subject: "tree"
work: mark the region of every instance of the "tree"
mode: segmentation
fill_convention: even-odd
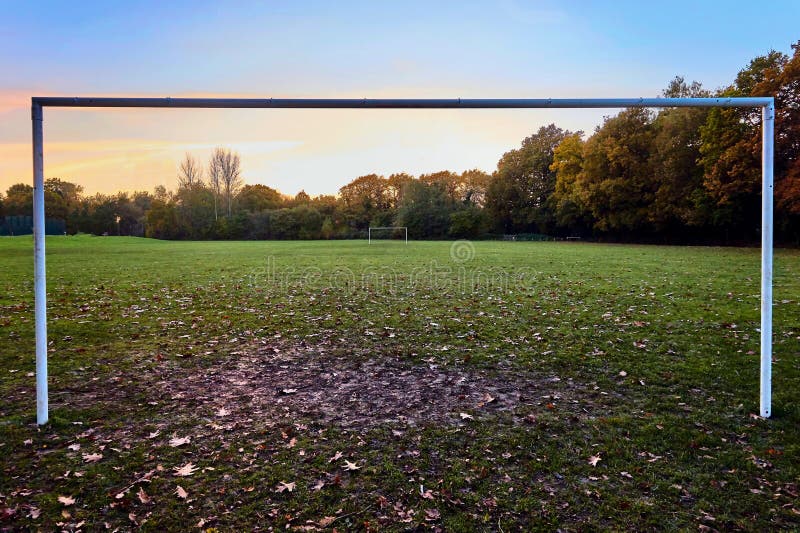
[[[31,215],[33,211],[33,187],[26,184],[19,183],[11,186],[6,192],[5,209],[7,215]]]
[[[585,144],[583,158],[583,168],[578,181],[583,191],[585,204],[591,212],[598,230],[629,238],[651,232],[648,220],[650,207],[653,202],[656,187],[652,177],[650,156],[653,139],[653,113],[648,109],[634,108],[622,111],[617,116],[606,118],[605,122]]]
[[[223,152],[224,156],[222,159],[222,183],[227,205],[228,216],[232,216],[232,209],[233,201],[243,184],[243,181],[241,177],[240,156],[228,150]]]
[[[585,144],[580,133],[576,133],[564,138],[554,150],[553,161],[550,168],[556,175],[556,181],[554,190],[550,200],[558,226],[567,230],[570,235],[584,235],[590,232],[593,222],[590,212],[585,199],[585,192],[582,181],[583,159]]]
[[[486,206],[493,218],[497,229],[506,233],[515,232],[547,232],[553,229],[555,220],[547,200],[555,189],[556,175],[551,168],[555,148],[572,133],[551,124],[542,127],[534,134],[523,140],[520,148],[505,153],[499,161],[497,170],[487,189],[486,198]]]
[[[300,190],[295,196],[293,200],[293,204],[297,206],[310,204],[311,198],[304,190]]]
[[[650,208],[649,217],[656,230],[668,237],[684,232],[686,226],[702,226],[709,222],[709,214],[706,209],[709,199],[703,183],[703,168],[699,165],[701,140],[700,128],[707,121],[708,108],[672,108],[662,110],[653,122],[654,137],[651,152],[652,171],[656,187],[653,203]],[[664,97],[706,97],[710,94],[696,81],[688,85],[682,77],[675,77],[664,92]]]
[[[396,210],[402,201],[404,191],[408,184],[414,181],[414,177],[405,173],[396,173],[391,175],[390,175],[386,182],[386,190],[385,194],[388,200],[389,207]]]
[[[395,220],[395,225],[408,227],[408,234],[418,238],[443,238],[447,236],[450,224],[450,216],[456,206],[443,187],[437,185],[415,180],[407,186]]]
[[[343,212],[349,223],[353,226],[360,229],[366,229],[377,213],[389,209],[391,203],[388,193],[387,179],[371,173],[370,175],[361,176],[339,189],[339,193],[343,206]]]
[[[487,224],[487,218],[484,210],[475,205],[465,205],[450,214],[450,220],[449,235],[454,238],[466,239],[479,237],[486,232]]]
[[[218,220],[218,202],[221,194],[225,161],[225,151],[221,148],[216,148],[212,154],[209,164],[208,177],[209,175],[209,184],[213,194],[214,206],[214,215],[215,221]]]
[[[203,172],[202,167],[194,157],[190,154],[186,153],[184,158],[179,166],[178,181],[179,179],[179,186],[182,187],[191,189],[196,185],[202,184],[203,178]]]
[[[254,213],[268,209],[276,209],[280,207],[284,204],[284,198],[277,190],[261,184],[245,185],[237,196],[237,203],[240,209],[246,210]]]
[[[712,202],[713,222],[718,226],[733,230],[741,237],[754,238],[759,227],[761,171],[760,109],[715,108],[709,111],[705,124],[701,128],[700,163],[704,170],[704,186]],[[720,96],[775,96],[780,86],[778,79],[788,62],[788,56],[774,50],[765,55],[754,58],[749,65],[738,73],[734,84],[721,92]],[[787,158],[779,156],[780,134],[776,133],[775,180],[779,190],[783,175],[783,162]]]
[[[462,203],[474,205],[481,208],[485,206],[487,189],[492,179],[491,175],[478,169],[466,170],[461,174],[460,178],[462,189]]]
[[[443,191],[452,202],[463,202],[465,195],[461,176],[453,172],[444,170],[430,174],[423,174],[419,176],[419,181],[426,184],[438,187]]]

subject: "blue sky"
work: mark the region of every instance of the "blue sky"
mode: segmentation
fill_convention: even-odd
[[[304,97],[563,97],[656,96],[676,74],[714,89],[727,84],[754,57],[774,49],[790,52],[790,45],[800,39],[800,1],[773,1],[755,11],[752,2],[456,2],[11,2],[0,3],[0,190],[17,181],[30,181],[29,101],[30,95],[228,95]],[[268,184],[285,192],[332,193],[357,175],[372,172],[459,170],[476,167],[491,171],[500,155],[542,125],[553,121],[565,128],[591,131],[609,111],[254,111],[46,110],[46,174],[83,183],[89,192],[153,188],[156,184],[174,185],[176,162],[186,150],[202,158],[217,144],[241,151],[247,182]]]

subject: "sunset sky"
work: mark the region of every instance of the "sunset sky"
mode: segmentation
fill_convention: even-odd
[[[753,2],[491,2],[225,2],[140,2],[129,8],[118,2],[0,2],[0,191],[17,182],[31,183],[30,97],[34,95],[96,96],[389,97],[485,98],[490,97],[655,97],[676,74],[714,89],[727,84],[755,56],[775,49],[787,52],[800,37],[800,1],[772,1],[755,11]],[[245,182],[266,184],[291,195],[304,188],[310,194],[333,193],[355,177],[368,173],[423,172],[477,168],[492,172],[499,157],[540,126],[552,122],[569,129],[591,131],[609,111],[573,110],[85,110],[45,109],[45,175],[81,183],[88,193],[151,189],[159,184],[174,188],[177,164],[186,151],[205,161],[214,146],[225,146],[241,153]]]

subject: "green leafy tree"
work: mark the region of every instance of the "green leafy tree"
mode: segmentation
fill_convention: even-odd
[[[500,160],[494,178],[489,185],[486,194],[486,206],[493,218],[497,229],[505,233],[520,232],[536,232],[545,233],[552,230],[555,225],[555,218],[548,201],[555,188],[556,174],[551,168],[555,148],[572,133],[551,124],[542,127],[534,134],[523,140],[520,148],[505,153]]]
[[[416,238],[445,238],[448,234],[451,220],[450,215],[455,209],[455,204],[444,188],[438,184],[427,183],[420,181],[413,181],[406,187],[403,199],[398,209],[394,225],[407,227],[409,236]]]
[[[556,181],[554,190],[550,200],[550,207],[554,211],[557,225],[566,230],[568,234],[576,236],[587,235],[591,232],[593,222],[589,208],[586,200],[585,187],[581,180],[583,179],[583,160],[585,144],[580,133],[576,133],[565,137],[554,150],[553,161],[550,168],[556,175]]]
[[[652,111],[641,108],[623,110],[617,116],[606,118],[605,122],[585,143],[583,158],[583,169],[579,181],[584,189],[583,194],[584,200],[595,221],[595,227],[602,232],[609,232],[627,239],[639,235],[650,233],[649,210],[655,196],[656,186],[652,176],[650,156],[653,139]]]
[[[245,185],[237,196],[237,203],[239,208],[253,213],[269,209],[276,209],[284,205],[284,199],[280,192],[270,187],[260,184],[253,185]]]

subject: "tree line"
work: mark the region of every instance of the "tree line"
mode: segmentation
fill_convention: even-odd
[[[239,154],[218,147],[205,165],[188,154],[178,166],[178,184],[174,192],[158,186],[155,191],[86,196],[80,186],[57,178],[45,181],[47,217],[65,219],[68,232],[145,236],[164,239],[321,239],[363,237],[369,226],[407,226],[409,238],[480,238],[524,233],[623,241],[711,243],[750,243],[758,241],[760,224],[761,153],[760,109],[728,108],[668,108],[656,110],[633,108],[605,118],[591,135],[565,130],[551,123],[524,139],[519,147],[504,154],[491,174],[476,169],[459,173],[448,171],[412,176],[404,173],[360,176],[341,188],[336,195],[310,196],[303,191],[291,197],[265,185],[244,185]],[[664,97],[741,96],[772,96],[776,98],[775,151],[775,208],[777,238],[784,243],[800,243],[800,41],[792,46],[793,56],[774,51],[753,59],[728,86],[713,92],[676,76],[662,93]],[[32,187],[19,183],[0,196],[0,216],[32,213]]]

